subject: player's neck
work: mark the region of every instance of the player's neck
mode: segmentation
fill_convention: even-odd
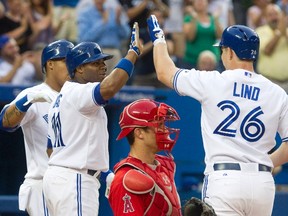
[[[59,86],[57,82],[54,82],[49,79],[45,79],[45,81],[44,82],[52,89],[57,92],[60,92],[61,88],[60,84]]]
[[[239,69],[248,70],[246,71],[254,72],[254,70],[253,63],[248,61],[240,61],[238,62],[229,68],[230,70]]]
[[[137,149],[136,150],[132,148],[131,147],[130,156],[131,156],[138,159],[147,164],[149,164],[154,165],[155,163],[155,154],[150,151],[145,151],[144,149],[144,151]]]

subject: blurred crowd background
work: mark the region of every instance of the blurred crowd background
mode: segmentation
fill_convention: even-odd
[[[136,64],[134,73],[128,84],[136,86],[150,86],[158,88],[165,88],[156,78],[153,60],[152,44],[147,30],[146,19],[151,14],[155,14],[165,32],[169,51],[177,66],[184,68],[196,68],[202,70],[214,70],[223,71],[219,49],[213,46],[219,39],[223,30],[231,24],[242,24],[253,28],[259,35],[261,42],[258,59],[255,63],[256,72],[262,74],[288,91],[288,69],[286,60],[288,52],[287,20],[288,6],[288,0],[156,0],[11,0],[0,0],[0,83],[10,83],[16,85],[35,85],[43,80],[40,64],[42,48],[52,41],[65,38],[76,44],[83,41],[95,41],[102,47],[103,51],[114,55],[114,59],[107,61],[109,73],[126,51],[127,44],[130,39],[130,29],[134,21],[138,21],[140,28],[140,37],[144,44],[144,52]]]

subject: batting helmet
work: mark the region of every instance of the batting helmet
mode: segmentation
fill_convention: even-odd
[[[68,52],[66,60],[66,65],[70,76],[72,79],[75,75],[75,69],[79,66],[88,63],[103,59],[104,60],[112,59],[113,55],[106,54],[102,53],[102,51],[100,47],[97,43],[93,42],[82,42],[76,46],[69,52]]]
[[[49,44],[43,49],[41,59],[42,72],[45,74],[46,73],[45,66],[48,60],[66,58],[67,52],[74,47],[73,43],[63,39],[59,40],[58,40]]]
[[[256,32],[252,29],[248,27],[241,25],[233,25],[229,27],[228,27],[223,31],[222,36],[220,43],[215,46],[225,47],[229,47],[235,52],[239,59],[246,60],[256,60],[258,54],[260,41],[259,37]]]
[[[178,138],[179,130],[180,129],[170,128],[165,125],[168,121],[174,121],[180,119],[175,109],[168,105],[164,103],[159,103],[153,100],[149,99],[140,99],[133,102],[126,106],[120,116],[119,121],[121,131],[118,136],[117,140],[124,138],[126,136],[137,127],[154,127],[156,130],[156,140],[159,150],[166,150],[171,151],[175,144]],[[175,134],[175,138],[173,139],[170,138],[170,134]]]

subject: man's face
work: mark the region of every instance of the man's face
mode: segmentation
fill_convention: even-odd
[[[103,9],[104,3],[107,1],[105,0],[94,0],[94,2],[97,8],[101,10]]]
[[[272,29],[273,29],[277,28],[280,14],[280,12],[277,7],[276,7],[273,5],[268,5],[266,9],[266,18],[267,22]]]
[[[7,4],[8,8],[13,14],[16,13],[18,14],[22,12],[23,2],[23,0],[7,0]]]
[[[82,66],[84,71],[82,77],[86,82],[101,82],[106,76],[107,67],[103,59],[89,63],[85,64]]]
[[[201,61],[199,61],[198,69],[201,70],[210,71],[215,70],[216,66],[216,62],[215,61],[212,57],[208,56],[205,56],[201,58]]]
[[[159,152],[159,150],[156,139],[156,128],[154,127],[148,127],[144,130],[143,131],[143,138],[145,142],[145,144],[151,151],[151,152],[155,153]]]
[[[1,51],[1,55],[4,59],[5,58],[13,60],[16,56],[17,55],[19,54],[19,47],[14,39],[10,39],[9,42],[7,42],[4,46]]]
[[[65,61],[65,58],[63,58],[61,59],[53,60],[53,70],[49,72],[51,72],[53,73],[52,76],[54,76],[55,83],[56,81],[60,87],[62,87],[66,81],[70,79],[69,76]]]

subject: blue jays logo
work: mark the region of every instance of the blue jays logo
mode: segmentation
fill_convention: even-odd
[[[43,117],[43,118],[48,125],[48,114],[45,114]]]
[[[245,76],[250,77],[251,79],[252,75],[250,72],[249,72],[245,72]]]

